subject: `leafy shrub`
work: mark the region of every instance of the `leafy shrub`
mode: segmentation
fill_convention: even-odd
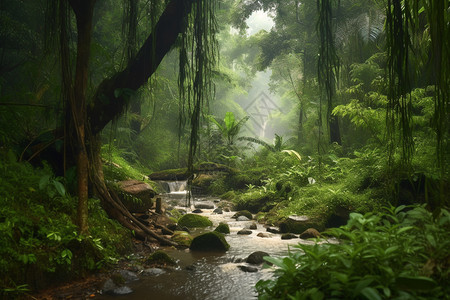
[[[379,214],[368,213],[364,215],[352,213],[346,226],[330,230],[329,234],[341,240],[340,244],[331,244],[299,245],[295,247],[299,250],[291,252],[289,256],[284,258],[265,258],[269,262],[279,267],[275,270],[276,279],[259,281],[256,286],[261,299],[381,299],[385,298],[404,299],[441,299],[449,295],[448,247],[450,246],[450,213],[444,209],[436,219],[422,205],[408,211],[403,207],[388,209],[387,213]]]

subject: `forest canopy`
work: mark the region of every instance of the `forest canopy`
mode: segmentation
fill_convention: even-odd
[[[352,212],[362,214],[402,205],[422,205],[437,219],[449,205],[450,65],[450,2],[446,0],[285,0],[153,0],[101,1],[91,0],[25,1],[3,0],[0,4],[0,168],[4,170],[0,187],[0,222],[7,235],[0,240],[5,246],[3,252],[14,258],[0,260],[0,271],[7,275],[13,269],[10,262],[36,266],[49,272],[68,271],[72,267],[73,241],[87,246],[82,268],[91,270],[102,267],[88,260],[93,252],[105,266],[118,254],[113,244],[131,234],[141,240],[151,239],[165,245],[180,245],[144,224],[124,204],[117,182],[139,180],[160,191],[150,175],[167,169],[188,181],[189,187],[232,201],[234,209],[261,213],[263,222],[277,224],[291,214],[308,215],[317,219],[317,227],[324,228],[344,226]],[[0,278],[2,294],[21,292],[22,283],[39,285],[35,277],[21,281],[24,273],[18,272]],[[39,252],[44,239],[49,241],[50,258]],[[100,229],[106,223],[114,235]],[[338,211],[345,211],[342,221]]]

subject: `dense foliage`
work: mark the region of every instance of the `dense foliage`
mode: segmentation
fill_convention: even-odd
[[[340,228],[331,229],[327,233],[327,239],[336,237],[340,241],[322,244],[296,246],[288,257],[282,258],[266,257],[267,261],[277,266],[275,273],[277,280],[258,281],[257,288],[260,299],[415,299],[448,299],[449,291],[448,282],[450,274],[448,267],[448,250],[450,238],[450,212],[443,210],[435,217],[421,206],[407,207],[388,208],[385,213],[351,214],[348,223]]]

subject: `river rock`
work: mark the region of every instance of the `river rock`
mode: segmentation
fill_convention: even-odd
[[[191,212],[194,213],[198,213],[196,214],[200,213],[203,213],[203,211],[199,208],[196,209]]]
[[[148,211],[153,205],[153,201],[152,199],[157,193],[152,189],[150,185],[144,182],[136,180],[118,181],[118,186],[120,190],[119,195],[123,204],[125,205],[130,212],[144,213]],[[132,198],[138,198],[139,202]]]
[[[270,238],[273,236],[269,233],[265,232],[261,232],[257,234],[258,237],[265,238]]]
[[[168,254],[161,250],[158,250],[153,253],[146,259],[146,263],[148,264],[167,265],[176,265],[176,264],[175,260],[168,255]]]
[[[135,281],[140,279],[138,277],[134,272],[127,270],[120,270],[119,272],[120,276],[128,283],[129,282]]]
[[[197,209],[214,209],[215,206],[213,202],[211,201],[203,201],[195,203],[194,207]]]
[[[269,254],[263,251],[257,251],[252,253],[247,257],[246,261],[247,263],[256,265],[261,264],[265,262],[263,258],[263,257],[268,256],[269,256]]]
[[[279,227],[281,233],[294,233],[299,234],[310,228],[314,227],[315,228],[319,228],[323,227],[318,223],[307,216],[303,215],[300,216],[296,215],[291,215],[285,220],[281,223]]]
[[[315,238],[319,238],[320,236],[320,232],[313,228],[308,228],[308,229],[304,231],[304,232],[300,234],[300,238],[302,239]]]
[[[213,213],[219,214],[223,214],[223,210],[221,208],[217,208],[215,209],[214,209]]]
[[[179,245],[186,247],[188,247],[191,245],[193,238],[188,232],[182,231],[175,231],[171,238],[171,239]]]
[[[185,226],[189,228],[202,228],[210,226],[214,225],[213,224],[208,218],[203,216],[192,214],[186,214],[181,217],[178,222],[178,225],[183,226]]]
[[[236,233],[239,235],[248,235],[252,234],[252,231],[247,229],[242,229]]]
[[[244,216],[240,216],[235,220],[240,221],[249,221],[250,219],[248,217]]]
[[[266,231],[269,232],[276,234],[279,234],[280,232],[280,230],[278,228],[274,227],[270,227],[266,228]]]
[[[286,234],[282,234],[281,238],[282,240],[286,240],[298,238],[299,237],[292,233],[284,233]]]
[[[129,294],[133,291],[128,287],[126,286],[120,286],[114,282],[110,277],[104,284],[102,288],[102,293],[109,294],[118,295],[122,295]]]
[[[224,234],[228,234],[230,233],[230,229],[228,224],[222,222],[215,228],[217,229],[213,230]]]
[[[243,271],[246,272],[256,272],[259,270],[255,267],[243,265],[239,265],[238,268]]]
[[[245,216],[246,217],[250,220],[254,218],[253,217],[252,213],[250,213],[250,212],[246,210],[241,210],[243,211],[239,211],[235,213],[232,217],[232,218],[236,219],[241,216]]]
[[[254,221],[249,227],[249,229],[254,230],[256,230],[257,229],[257,225]]]
[[[162,269],[158,268],[148,268],[143,271],[143,275],[153,276],[157,276],[165,273],[166,271]]]
[[[213,232],[208,232],[200,235],[194,238],[189,248],[194,251],[227,251],[230,247],[228,243],[227,243],[223,234],[215,231],[211,231]]]

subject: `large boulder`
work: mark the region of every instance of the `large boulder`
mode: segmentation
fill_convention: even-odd
[[[224,235],[215,231],[211,231],[213,232],[208,232],[200,235],[194,238],[189,248],[194,251],[227,251],[230,247],[225,239]]]
[[[281,233],[294,233],[299,234],[303,232],[309,228],[318,228],[323,231],[323,225],[310,218],[307,216],[302,215],[300,216],[296,215],[292,215],[287,218],[287,219],[280,223],[279,228]]]
[[[118,181],[119,193],[122,202],[127,208],[130,212],[143,213],[148,211],[153,205],[153,198],[157,193],[152,189],[150,185],[144,182],[136,180]]]
[[[208,218],[203,216],[192,214],[186,214],[181,217],[178,221],[178,225],[181,226],[185,226],[188,228],[202,228],[210,226],[214,225],[213,224]]]

